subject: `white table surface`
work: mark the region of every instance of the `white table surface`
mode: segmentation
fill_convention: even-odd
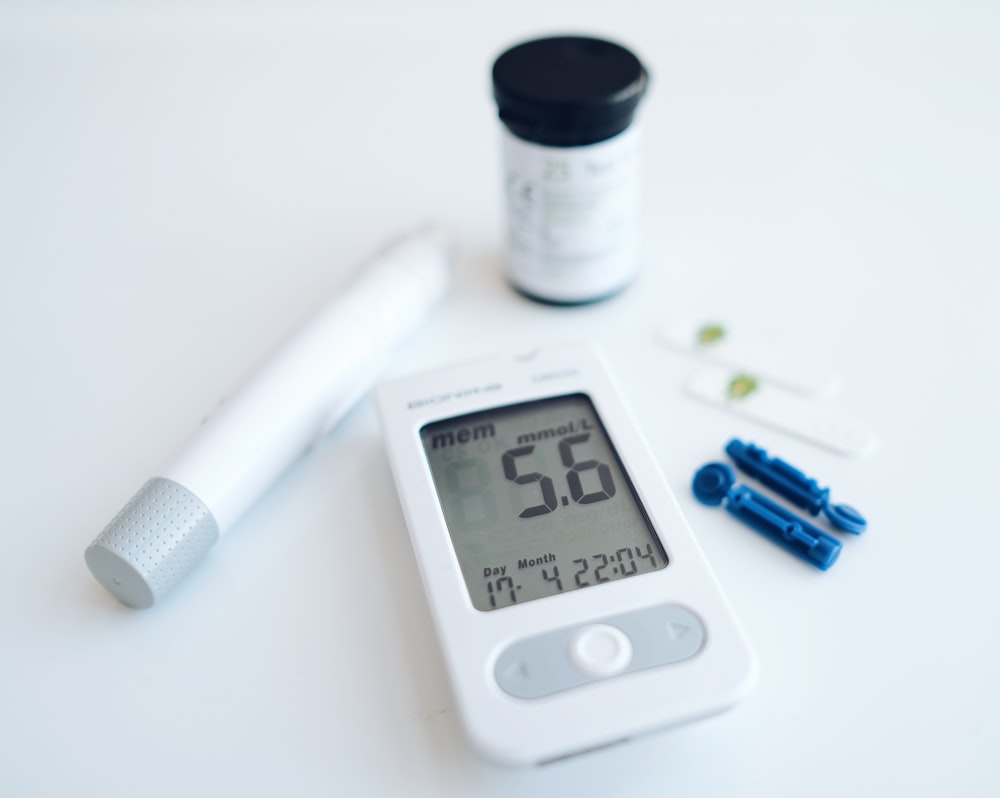
[[[352,795],[463,796],[995,796],[1000,790],[997,475],[1000,128],[1000,7],[990,2],[505,3],[482,6],[454,2],[179,5],[6,3],[0,7],[0,469],[4,523],[0,581],[0,794],[5,796]],[[504,770],[482,762],[463,741],[369,397],[279,481],[170,597],[149,612],[125,609],[97,585],[83,565],[83,549],[130,496],[185,441],[202,416],[386,238],[431,217],[447,223],[459,241],[454,286],[446,301],[390,367],[398,375],[484,353],[585,338],[603,345],[688,518],[751,638],[762,667],[757,689],[730,713],[540,770]],[[598,33],[632,45],[654,75],[644,106],[644,267],[637,284],[614,301],[578,309],[549,308],[518,297],[504,282],[497,123],[487,74],[495,54],[519,39],[565,30]],[[658,326],[689,312],[832,364],[844,381],[830,405],[873,426],[881,448],[870,458],[843,457],[689,399],[681,389],[696,363],[656,343]],[[690,476],[737,434],[805,468],[871,519],[829,573],[814,571],[689,494]]]

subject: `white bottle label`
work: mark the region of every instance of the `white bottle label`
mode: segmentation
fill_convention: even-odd
[[[638,268],[639,128],[633,125],[609,140],[578,147],[555,147],[526,142],[503,128],[503,141],[508,233],[508,275],[514,286],[530,295],[556,302],[583,302],[599,299],[621,290],[633,279]]]

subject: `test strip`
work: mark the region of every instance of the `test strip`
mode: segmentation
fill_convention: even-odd
[[[812,396],[831,395],[837,388],[841,380],[833,370],[813,359],[777,349],[764,342],[742,334],[737,335],[727,326],[713,322],[698,322],[679,320],[662,327],[658,332],[658,338],[670,348],[692,354],[718,364],[754,374],[794,392]]]
[[[698,372],[686,385],[687,391],[697,398],[842,454],[858,456],[872,454],[878,444],[874,432],[860,422],[831,408],[823,403],[800,396],[748,374],[715,367],[706,367]]]

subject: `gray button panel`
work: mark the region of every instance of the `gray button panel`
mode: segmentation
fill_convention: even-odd
[[[517,698],[534,699],[603,679],[683,661],[695,655],[703,645],[705,633],[702,623],[692,612],[678,605],[664,604],[600,619],[594,622],[566,627],[514,642],[502,652],[495,666],[495,678],[504,691]],[[623,670],[610,677],[596,676],[585,672],[574,664],[571,654],[571,647],[578,634],[597,623],[617,628],[631,641],[633,649],[631,660]]]

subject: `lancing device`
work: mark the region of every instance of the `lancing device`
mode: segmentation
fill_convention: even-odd
[[[85,562],[99,582],[126,605],[147,609],[169,591],[282,473],[314,443],[324,436],[371,387],[397,345],[414,332],[444,293],[449,280],[450,248],[447,238],[437,229],[428,229],[393,242],[360,269],[343,288],[293,339],[262,367],[206,421],[188,447],[158,475],[150,478],[85,551]]]

